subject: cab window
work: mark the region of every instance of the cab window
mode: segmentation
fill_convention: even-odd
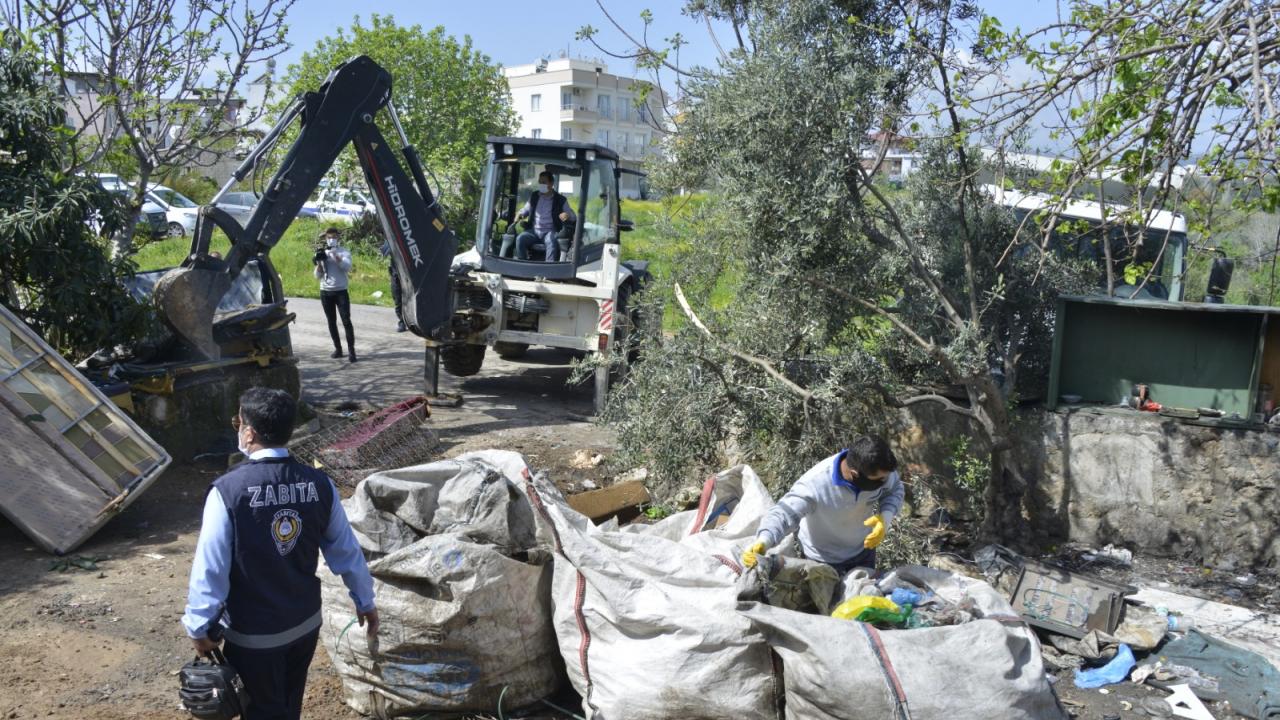
[[[611,235],[617,200],[615,196],[615,184],[612,162],[596,160],[590,164],[589,180],[587,185],[589,194],[583,214],[582,242],[584,249],[603,244]]]

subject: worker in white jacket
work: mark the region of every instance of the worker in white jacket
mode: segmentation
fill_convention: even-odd
[[[743,564],[751,569],[760,556],[796,529],[802,556],[834,566],[842,575],[855,567],[875,568],[875,552],[901,508],[904,496],[904,487],[897,470],[897,461],[888,443],[878,436],[862,436],[855,439],[848,448],[821,461],[804,474],[764,517],[756,535],[756,540],[742,555]]]

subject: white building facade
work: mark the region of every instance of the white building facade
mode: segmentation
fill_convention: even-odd
[[[604,62],[574,58],[560,58],[505,69],[514,108],[519,116],[519,137],[590,142],[612,149],[620,155],[623,167],[638,168],[647,157],[657,152],[663,124],[664,100],[660,90],[643,80],[610,74]],[[623,175],[620,181],[622,196],[634,198],[641,196],[641,183],[635,175]],[[642,103],[646,88],[649,92]]]

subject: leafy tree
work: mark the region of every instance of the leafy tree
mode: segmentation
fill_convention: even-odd
[[[51,64],[49,70],[70,96],[66,113],[75,121],[70,139],[76,151],[65,156],[66,170],[79,170],[109,161],[110,166],[133,168],[137,175],[132,209],[138,214],[153,176],[192,166],[211,165],[231,148],[243,127],[257,119],[251,112],[239,112],[239,93],[256,65],[287,51],[285,15],[295,0],[95,0],[91,2],[56,2],[49,0],[0,0],[0,15],[10,26],[30,32]],[[73,88],[76,80],[86,80],[98,95],[95,102],[76,103]],[[116,252],[130,251],[131,232],[117,234]]]
[[[1121,0],[1104,4],[1077,0],[1065,4],[1060,22],[1041,28],[1005,30],[995,18],[981,18],[972,48],[976,59],[959,78],[967,86],[963,104],[978,113],[977,121],[998,146],[1033,128],[1044,128],[1052,141],[1068,149],[1041,181],[1039,188],[1057,198],[1057,210],[1072,197],[1103,197],[1098,188],[1103,178],[1120,180],[1131,188],[1121,207],[1111,207],[1112,223],[1118,227],[1140,228],[1156,209],[1186,212],[1195,233],[1212,234],[1213,206],[1272,212],[1280,210],[1280,180],[1277,176],[1277,134],[1280,130],[1280,11],[1275,4],[1236,0]],[[1130,231],[1124,253],[1106,262],[1106,288],[1113,293],[1121,275],[1120,267],[1134,260],[1143,238]],[[983,77],[1016,69],[1025,81],[983,84]]]
[[[349,27],[321,40],[288,70],[285,82],[295,93],[317,89],[334,67],[353,56],[366,54],[389,71],[393,79],[392,100],[406,134],[440,184],[447,219],[464,243],[473,234],[479,199],[479,177],[486,157],[485,136],[510,134],[516,122],[504,74],[487,56],[473,48],[468,35],[460,41],[439,26],[425,31],[420,25],[399,26],[392,16],[373,14],[367,26],[357,17]],[[340,157],[337,175],[342,183],[358,183],[361,177],[355,155],[348,150]],[[380,129],[391,142],[399,142],[385,112],[378,119]]]
[[[883,430],[887,408],[929,402],[970,419],[990,457],[991,480],[983,490],[989,534],[1017,537],[1026,530],[1025,511],[1037,498],[1013,452],[1013,420],[1009,407],[1020,387],[1035,387],[1046,376],[1053,304],[1057,291],[1081,292],[1094,282],[1094,271],[1059,257],[1009,249],[1018,228],[1010,213],[993,205],[975,182],[984,157],[974,145],[973,123],[958,111],[919,120],[913,109],[926,90],[949,108],[959,36],[955,27],[974,20],[973,8],[941,2],[903,4],[862,1],[766,0],[716,10],[738,12],[745,44],[723,57],[716,71],[698,70],[685,75],[683,109],[668,163],[654,178],[673,187],[715,185],[717,200],[707,203],[674,278],[688,294],[676,294],[689,323],[633,371],[611,408],[625,449],[668,483],[732,459],[750,461],[783,486],[816,459],[845,443],[852,432]],[[925,124],[919,144],[925,167],[902,191],[887,187],[877,173],[894,133],[912,122]],[[718,309],[710,300],[731,283],[732,301]],[[957,402],[929,388],[956,387],[968,402]]]
[[[124,206],[92,179],[64,173],[68,143],[62,99],[43,81],[44,71],[35,48],[25,45],[18,34],[7,30],[0,38],[0,174],[0,280],[6,292],[1,300],[62,353],[80,357],[98,348],[126,342],[143,335],[149,324],[149,309],[133,300],[116,279],[133,270],[127,260],[109,260],[104,241],[94,232],[92,224],[108,234],[126,225],[130,215]]]
[[[1068,19],[1042,30],[1007,32],[973,3],[944,0],[898,3],[863,0],[692,1],[685,8],[694,19],[728,21],[736,38],[714,68],[682,69],[675,61],[681,38],[650,48],[646,37],[625,54],[682,79],[682,112],[654,181],[670,188],[715,186],[718,199],[704,205],[674,279],[689,293],[675,293],[689,323],[633,371],[610,410],[633,461],[648,461],[660,481],[677,481],[729,460],[750,460],[782,484],[856,430],[879,427],[885,408],[926,402],[968,418],[980,442],[969,452],[990,453],[990,478],[984,487],[986,534],[1025,540],[1037,493],[1012,452],[1015,419],[1010,410],[1022,391],[1043,392],[1056,294],[1085,292],[1099,283],[1099,269],[1051,253],[1046,241],[1067,201],[1094,193],[1101,179],[1119,179],[1133,187],[1127,210],[1111,207],[1115,226],[1140,226],[1153,209],[1207,201],[1182,194],[1182,163],[1199,154],[1197,189],[1224,179],[1244,207],[1272,208],[1280,194],[1274,173],[1279,36],[1274,9],[1240,1],[1183,3],[1155,0],[1068,4]],[[1052,194],[1052,206],[1032,232],[991,203],[978,184],[981,172],[1005,178],[1015,171],[1000,164],[1008,151],[1022,150],[1041,124],[1071,151],[1028,187]],[[900,191],[884,186],[875,176],[896,133],[915,135],[924,168]],[[1145,283],[1132,256],[1108,257],[1102,271],[1109,292],[1125,274]],[[959,389],[964,401],[929,388]],[[1125,251],[1135,253],[1141,236],[1131,235]],[[1011,82],[1015,70],[1031,80]]]

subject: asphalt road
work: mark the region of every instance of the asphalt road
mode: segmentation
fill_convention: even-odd
[[[459,408],[432,408],[433,424],[447,446],[461,445],[453,450],[508,446],[568,445],[598,446],[611,444],[609,431],[583,420],[594,412],[591,383],[568,386],[572,354],[554,348],[533,348],[519,361],[504,361],[490,350],[479,374],[468,378],[455,378],[440,370],[440,392],[461,394],[463,401]],[[320,408],[366,410],[384,407],[425,392],[423,341],[410,333],[397,333],[393,309],[364,305],[352,305],[358,363],[328,357],[333,347],[319,300],[290,298],[288,307],[298,316],[291,328],[295,356],[299,357],[303,398]]]

